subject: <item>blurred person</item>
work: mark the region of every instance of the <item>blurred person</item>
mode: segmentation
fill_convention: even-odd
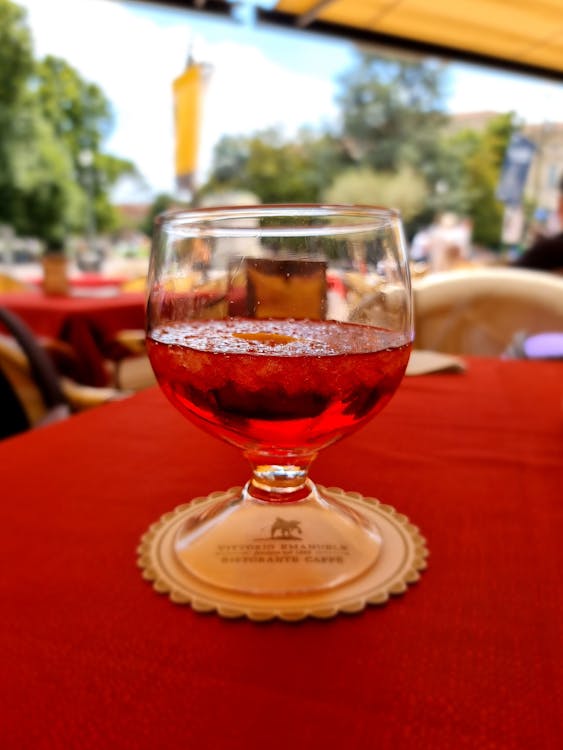
[[[526,268],[544,271],[549,271],[563,273],[563,231],[553,236],[544,236],[540,237],[511,264],[515,267]]]
[[[471,244],[472,224],[469,219],[460,219],[456,214],[446,213],[441,216],[439,221],[431,233],[428,258],[432,271],[442,271],[451,269],[467,263],[471,256]]]
[[[430,256],[430,250],[432,239],[432,235],[434,228],[434,224],[419,230],[414,236],[411,243],[409,254],[412,261],[416,263],[427,262]]]
[[[540,207],[535,210],[531,221],[528,227],[527,227],[525,240],[528,244],[532,244],[549,233],[548,222],[550,216],[548,210]],[[557,233],[557,230],[551,233]]]
[[[551,228],[557,227],[557,231],[553,234],[548,227],[547,234],[538,235],[532,243],[512,264],[512,266],[552,272],[563,273],[563,173],[558,184],[559,192],[557,206],[553,220],[550,224]]]
[[[554,211],[547,218],[545,229],[545,234],[548,236],[553,236],[563,232],[563,172],[559,179],[558,188],[558,192],[557,205]]]

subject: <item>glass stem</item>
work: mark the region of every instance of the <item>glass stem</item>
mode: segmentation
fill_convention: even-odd
[[[266,455],[247,451],[245,454],[251,465],[253,474],[246,488],[248,495],[253,499],[265,502],[280,503],[289,503],[303,500],[311,495],[312,489],[312,484],[308,478],[309,467],[317,453],[301,455],[281,456]]]

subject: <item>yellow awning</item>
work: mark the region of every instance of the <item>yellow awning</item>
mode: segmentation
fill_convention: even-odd
[[[299,27],[345,35],[365,41],[407,48],[487,63],[503,65],[563,79],[563,0],[280,0],[270,14],[271,20]],[[267,13],[260,13],[267,20]]]

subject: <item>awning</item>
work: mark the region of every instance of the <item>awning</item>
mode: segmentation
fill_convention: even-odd
[[[276,3],[242,0],[234,3],[217,0],[152,0],[157,3],[221,14],[234,14],[236,6],[247,5],[258,6],[256,13],[257,22],[273,24],[350,39],[361,43],[473,62],[559,80],[563,80],[563,0],[281,0]]]
[[[284,14],[286,22],[301,28],[336,33],[363,41],[417,51],[433,53],[452,58],[463,59],[563,79],[563,0],[282,0],[275,5],[275,13]]]

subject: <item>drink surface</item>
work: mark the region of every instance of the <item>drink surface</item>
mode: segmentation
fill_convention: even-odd
[[[259,320],[234,318],[226,320],[194,321],[155,328],[148,337],[148,353],[161,387],[169,399],[182,413],[200,426],[230,442],[247,449],[314,450],[328,444],[361,424],[384,407],[401,381],[410,354],[410,341],[403,335],[369,326],[331,321],[285,320]]]

